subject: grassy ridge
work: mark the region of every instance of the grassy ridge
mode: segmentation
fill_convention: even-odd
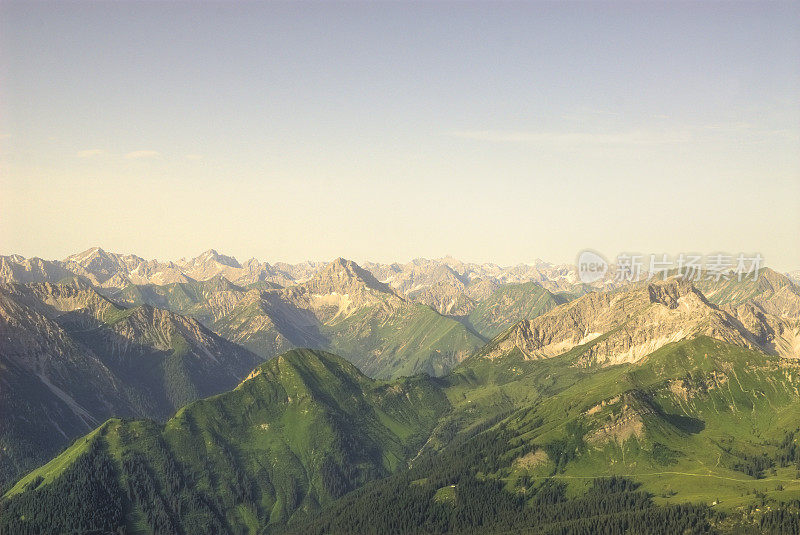
[[[29,474],[8,493],[2,506],[11,511],[48,503],[48,491],[97,440],[115,463],[120,474],[113,484],[125,490],[126,525],[150,530],[254,532],[266,525],[299,533],[337,531],[391,532],[401,526],[427,526],[428,531],[468,531],[478,524],[488,531],[572,532],[575,515],[582,515],[584,530],[621,529],[631,521],[691,530],[764,522],[784,522],[765,514],[783,502],[800,499],[800,363],[702,338],[669,344],[635,364],[588,368],[577,364],[595,341],[553,359],[528,361],[515,352],[490,362],[476,354],[443,379],[415,377],[389,382],[370,380],[345,360],[320,351],[295,350],[266,363],[233,391],[191,403],[163,426],[146,421],[112,420],[49,464]]]
[[[677,516],[699,514],[697,527],[706,523],[723,532],[748,528],[755,532],[772,520],[765,513],[800,497],[800,396],[797,389],[800,368],[796,363],[703,338],[668,345],[638,364],[586,370],[571,365],[580,351],[545,361],[526,361],[509,354],[501,374],[485,374],[484,363],[471,358],[450,377],[447,392],[453,406],[433,435],[440,439],[412,464],[411,470],[370,485],[335,504],[318,517],[310,518],[297,532],[325,532],[349,526],[364,527],[365,532],[380,532],[386,518],[391,525],[419,526],[436,524],[436,530],[470,532],[479,513],[486,532],[520,532],[525,524],[534,534],[567,528],[566,518],[574,518],[600,476],[633,480],[648,497],[639,514],[641,522],[665,522],[687,502],[711,508],[704,512],[685,510]],[[549,517],[535,514],[545,485],[562,485],[565,493],[554,498],[565,511]],[[494,503],[488,511],[459,503],[460,488],[465,499],[480,486],[480,500]],[[387,497],[405,504],[403,514],[383,505]],[[606,522],[587,513],[585,521],[596,532]],[[624,526],[631,509],[614,520]],[[499,489],[513,502],[497,502]],[[777,518],[793,523],[793,512]],[[505,524],[510,518],[522,524]],[[551,524],[562,513],[564,520]]]
[[[203,526],[220,526],[225,531],[246,532],[257,525],[288,523],[298,510],[313,510],[377,477],[388,475],[419,448],[448,402],[428,378],[407,379],[390,384],[372,381],[343,359],[321,352],[297,349],[260,366],[257,374],[230,392],[192,403],[181,410],[163,426],[144,420],[111,420],[50,463],[26,476],[6,494],[6,507],[12,508],[25,492],[42,493],[98,440],[119,468],[119,488],[128,489],[127,518],[131,526],[145,518],[149,529],[179,529],[190,532]],[[31,490],[30,481],[40,482]]]

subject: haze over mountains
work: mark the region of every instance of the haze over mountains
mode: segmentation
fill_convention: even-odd
[[[111,253],[96,247],[60,260],[44,260],[36,257],[27,259],[18,255],[0,256],[0,280],[7,282],[54,282],[68,276],[76,275],[85,278],[95,286],[119,288],[132,284],[141,285],[153,284],[160,285],[183,282],[203,281],[220,276],[241,286],[257,282],[270,282],[283,286],[302,283],[329,263],[309,261],[297,264],[259,262],[255,258],[242,263],[236,259],[211,249],[194,258],[171,261],[146,260],[135,255]],[[552,290],[569,289],[577,280],[573,266],[555,265],[539,260],[531,264],[503,267],[493,264],[464,263],[451,257],[445,257],[437,260],[417,259],[405,264],[384,264],[367,262],[362,266],[380,280],[405,295],[445,281],[462,289],[486,280],[495,284],[518,283],[535,281]],[[469,292],[479,296],[486,290],[473,289]]]
[[[575,269],[543,262],[504,268],[491,264],[466,264],[448,257],[438,260],[416,260],[404,265],[367,263],[365,269],[341,258],[331,263],[307,262],[295,265],[261,263],[252,259],[244,263],[210,250],[193,259],[174,262],[148,261],[134,255],[120,255],[93,248],[58,262],[9,256],[0,257],[0,280],[13,283],[54,282],[76,277],[96,287],[98,292],[118,303],[129,306],[148,304],[195,318],[209,328],[267,358],[293,347],[311,347],[331,350],[352,359],[363,371],[379,378],[424,372],[439,376],[488,339],[520,319],[556,306],[568,298],[556,294],[562,290],[585,292],[583,285],[576,285]],[[514,284],[527,284],[514,299],[507,297],[516,291]]]
[[[508,491],[482,485],[503,481],[531,500],[546,499],[535,478],[636,474],[652,493],[659,487],[651,475],[670,466],[670,505],[693,499],[683,478],[700,470],[731,481],[721,491],[732,501],[740,490],[738,476],[754,478],[752,488],[778,499],[800,488],[787,466],[800,461],[800,431],[800,390],[800,287],[788,277],[764,268],[757,279],[671,279],[596,286],[580,284],[572,267],[538,263],[507,268],[462,263],[450,258],[360,266],[350,260],[293,265],[238,261],[210,250],[196,259],[164,263],[93,249],[59,261],[0,256],[0,484],[4,489],[86,433],[50,463],[19,480],[0,505],[0,529],[37,531],[45,522],[68,529],[193,532],[278,530],[357,531],[373,522],[390,531],[387,495],[403,495],[413,504],[396,523],[457,521],[465,513],[459,493],[488,492],[492,500]],[[95,516],[59,501],[65,493],[117,513]],[[780,469],[781,490],[760,484],[765,466]],[[510,518],[528,512],[523,503],[508,506]],[[573,506],[562,488],[554,499],[563,507]],[[371,504],[383,513],[378,520],[366,514]],[[489,515],[485,524],[499,529],[500,518]],[[782,448],[783,432],[790,433],[788,454]],[[645,500],[642,516],[657,510]],[[554,510],[541,527],[558,521]]]

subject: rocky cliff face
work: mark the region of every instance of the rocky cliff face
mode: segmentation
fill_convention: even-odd
[[[18,285],[9,284],[2,286],[7,295],[31,308],[52,319],[59,318],[61,323],[73,327],[88,329],[97,326],[107,318],[122,309],[102,296],[90,285],[80,279],[55,284],[47,282]]]
[[[725,280],[714,281],[704,278],[697,282],[697,286],[708,298],[712,302],[721,306],[726,305],[732,307],[736,307],[750,301],[769,314],[785,318],[791,318],[800,319],[800,287],[787,277],[767,268],[760,271],[756,281],[750,276],[743,277],[741,281],[735,276]]]
[[[756,343],[767,353],[780,355],[784,357],[795,358],[800,357],[800,319],[789,318],[770,314],[758,305],[750,301],[736,307],[724,307],[747,331],[751,333]]]
[[[333,294],[348,295],[351,305],[355,308],[392,298],[403,299],[389,286],[380,282],[370,273],[351,261],[342,258],[338,258],[308,280],[297,287],[312,296],[332,295]]]
[[[67,257],[64,261],[65,267],[74,273],[89,280],[95,285],[101,285],[118,273],[125,274],[145,261],[136,255],[121,255],[107,252],[98,247]]]
[[[797,356],[792,324],[777,322],[742,310],[743,321],[710,303],[691,283],[675,279],[612,292],[589,294],[557,308],[537,318],[520,322],[494,340],[481,354],[488,359],[500,358],[517,348],[526,359],[552,358],[585,344],[582,363],[606,365],[638,361],[666,344],[703,335],[742,347],[764,350],[789,356]],[[782,333],[776,337],[775,331]]]

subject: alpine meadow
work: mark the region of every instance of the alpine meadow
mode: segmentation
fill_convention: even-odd
[[[800,535],[800,3],[786,0],[703,3],[611,1],[420,2],[24,1],[0,1],[0,535],[89,534],[144,535],[512,535]]]

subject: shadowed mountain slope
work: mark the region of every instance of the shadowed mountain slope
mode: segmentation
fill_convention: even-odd
[[[89,284],[74,281],[62,284],[36,283],[25,285],[0,285],[0,395],[5,401],[0,405],[1,483],[6,485],[11,477],[52,455],[71,440],[111,416],[145,416],[162,419],[190,401],[226,390],[236,385],[262,358],[218,336],[192,319],[148,306],[125,309],[102,297]]]

